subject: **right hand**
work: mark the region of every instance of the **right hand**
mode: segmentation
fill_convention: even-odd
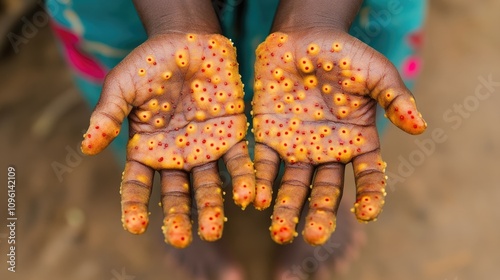
[[[161,203],[165,217],[163,229],[166,242],[178,248],[186,247],[192,241],[191,216],[191,191],[189,175],[192,174],[194,195],[198,211],[198,231],[201,238],[208,241],[215,241],[222,236],[224,218],[222,185],[216,161],[222,157],[232,178],[234,202],[244,208],[253,201],[255,194],[254,168],[249,156],[246,141],[247,121],[244,113],[243,88],[236,60],[236,52],[230,41],[221,35],[191,34],[172,33],[154,36],[138,47],[107,75],[99,102],[91,116],[89,127],[82,143],[82,150],[85,154],[92,155],[99,153],[118,135],[123,119],[128,116],[130,127],[130,137],[127,149],[127,160],[121,186],[122,220],[124,228],[133,234],[142,234],[149,224],[148,205],[154,172],[159,171],[161,178]]]

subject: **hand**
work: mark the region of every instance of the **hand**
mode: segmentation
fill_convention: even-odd
[[[89,128],[82,143],[82,150],[85,154],[92,155],[99,153],[118,135],[123,119],[128,116],[130,124],[130,136],[127,149],[127,160],[121,186],[122,220],[124,228],[134,234],[142,234],[148,226],[148,204],[155,169],[161,175],[161,203],[165,217],[163,229],[166,242],[176,247],[185,247],[191,243],[191,199],[189,183],[189,171],[193,179],[192,187],[198,211],[199,235],[203,240],[214,241],[221,237],[224,223],[223,200],[217,160],[222,157],[232,178],[234,202],[244,208],[253,201],[255,184],[254,171],[244,138],[247,130],[247,122],[244,113],[243,88],[238,71],[235,50],[229,40],[219,35],[172,34],[155,35],[136,49],[107,75],[99,102],[91,116]]]
[[[382,55],[343,31],[332,29],[322,31],[311,29],[306,32],[273,33],[256,50],[255,77],[253,107],[253,123],[256,142],[255,153],[255,163],[257,184],[255,206],[259,209],[270,207],[272,186],[277,174],[281,157],[285,164],[285,170],[275,204],[270,231],[274,241],[281,244],[291,242],[296,234],[295,229],[312,180],[308,211],[303,235],[308,244],[317,245],[325,243],[335,229],[336,212],[342,195],[344,170],[346,164],[352,161],[356,183],[357,200],[353,209],[358,221],[373,221],[380,213],[384,202],[386,181],[385,170],[386,164],[381,158],[379,141],[375,124],[376,101],[386,110],[387,117],[398,127],[411,134],[419,134],[425,130],[426,124],[417,110],[412,95],[404,85],[394,66]]]

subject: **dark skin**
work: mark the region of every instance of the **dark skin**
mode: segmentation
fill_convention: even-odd
[[[133,2],[149,37],[153,37],[157,35],[172,33],[185,33],[208,34],[221,34],[221,29],[217,17],[210,0],[187,0],[183,1],[169,0],[133,0]]]
[[[304,236],[308,243],[318,245],[324,243],[335,229],[335,216],[342,193],[344,165],[352,161],[355,171],[358,201],[354,208],[358,220],[367,221],[376,219],[384,202],[385,186],[384,163],[380,156],[380,146],[375,126],[376,101],[385,109],[390,120],[405,131],[414,134],[423,132],[426,125],[417,110],[411,94],[404,86],[394,66],[383,56],[348,34],[348,29],[362,1],[293,0],[281,1],[273,27],[273,33],[257,50],[255,94],[253,104],[255,136],[255,175],[244,138],[247,122],[243,112],[242,89],[234,49],[227,39],[219,35],[220,29],[211,1],[183,1],[137,0],[135,4],[149,36],[148,40],[136,49],[108,74],[100,100],[91,117],[91,122],[81,149],[87,154],[98,154],[113,140],[125,116],[130,120],[130,139],[122,185],[122,218],[125,229],[134,234],[144,233],[148,224],[148,204],[154,172],[158,171],[162,179],[162,204],[165,217],[163,229],[166,242],[181,249],[191,243],[190,192],[194,192],[199,214],[199,233],[202,240],[213,241],[221,238],[224,221],[221,187],[216,160],[223,158],[233,179],[233,199],[243,208],[253,202],[257,209],[270,207],[272,186],[281,159],[286,162],[286,170],[274,209],[271,236],[278,243],[290,243],[295,235],[295,226],[306,198],[311,197]],[[190,188],[189,173],[194,177]]]
[[[309,197],[308,209],[303,236],[310,245],[323,245],[335,230],[337,210],[342,196],[344,170],[347,163],[353,163],[357,201],[352,210],[359,221],[370,221],[377,218],[384,203],[386,181],[385,170],[386,164],[381,158],[379,141],[375,124],[375,114],[377,102],[386,110],[387,117],[398,127],[411,134],[419,134],[425,130],[426,124],[417,110],[413,97],[402,81],[396,69],[383,55],[346,33],[359,8],[361,1],[281,1],[274,23],[273,32],[256,50],[255,77],[253,107],[253,120],[256,143],[255,152],[255,164],[257,181],[255,207],[263,210],[271,205],[272,186],[277,174],[280,161],[285,161],[285,170],[275,203],[270,230],[272,239],[279,244],[290,243],[297,234],[296,228],[305,200]]]
[[[148,40],[139,46],[107,75],[99,102],[92,114],[89,128],[82,143],[82,151],[87,154],[96,154],[103,150],[119,132],[123,118],[128,117],[130,125],[130,138],[127,149],[127,160],[121,186],[122,221],[125,229],[134,234],[142,234],[148,226],[148,205],[154,173],[159,171],[161,179],[162,206],[165,218],[162,229],[165,235],[165,241],[175,247],[183,248],[189,245],[192,239],[191,218],[191,192],[194,192],[198,213],[198,233],[203,240],[214,241],[222,237],[224,221],[222,182],[219,176],[217,159],[223,159],[232,178],[234,202],[244,208],[252,202],[255,194],[255,180],[253,167],[244,138],[247,130],[247,121],[244,113],[243,90],[234,48],[229,40],[219,34],[220,28],[210,1],[141,1],[134,1],[149,35]],[[193,180],[190,185],[189,177],[191,173]]]

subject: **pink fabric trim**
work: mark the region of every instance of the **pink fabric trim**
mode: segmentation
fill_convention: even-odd
[[[90,79],[98,81],[103,81],[107,71],[104,67],[103,67],[93,58],[80,49],[79,43],[81,40],[77,35],[73,33],[69,30],[62,26],[61,26],[54,22],[52,22],[52,27],[56,35],[60,40],[64,48],[65,54],[70,64],[76,71]]]

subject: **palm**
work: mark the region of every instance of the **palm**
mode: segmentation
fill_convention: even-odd
[[[421,133],[425,128],[425,123],[416,109],[414,102],[393,66],[380,54],[347,34],[338,32],[307,34],[297,32],[292,34],[274,33],[257,49],[256,74],[254,104],[254,132],[256,140],[257,197],[255,203],[258,209],[270,206],[271,186],[276,176],[279,157],[285,161],[286,169],[276,202],[270,236],[278,243],[290,242],[295,234],[295,227],[311,181],[313,182],[304,236],[310,244],[323,244],[335,229],[335,214],[341,197],[345,164],[352,161],[357,183],[357,202],[354,209],[359,220],[368,221],[377,217],[384,202],[385,190],[385,165],[380,156],[380,146],[375,125],[375,114],[377,101],[383,106],[392,122],[407,132],[414,134]],[[317,171],[313,180],[314,166]]]
[[[83,152],[94,155],[104,149],[118,132],[122,119],[128,115],[130,126],[130,138],[127,149],[127,161],[122,184],[122,206],[124,227],[132,233],[142,233],[147,227],[147,208],[154,171],[160,171],[162,186],[162,201],[165,217],[163,230],[166,236],[166,241],[177,247],[186,247],[191,240],[190,201],[188,171],[193,173],[193,187],[199,212],[199,233],[204,240],[215,240],[221,237],[224,219],[221,188],[216,162],[219,158],[223,157],[231,174],[239,175],[233,180],[235,202],[244,208],[253,201],[254,193],[253,167],[250,161],[244,139],[247,127],[243,101],[243,88],[238,71],[234,49],[228,40],[218,35],[171,34],[151,39],[136,49],[108,75],[100,101],[91,118],[91,124],[82,144]]]

